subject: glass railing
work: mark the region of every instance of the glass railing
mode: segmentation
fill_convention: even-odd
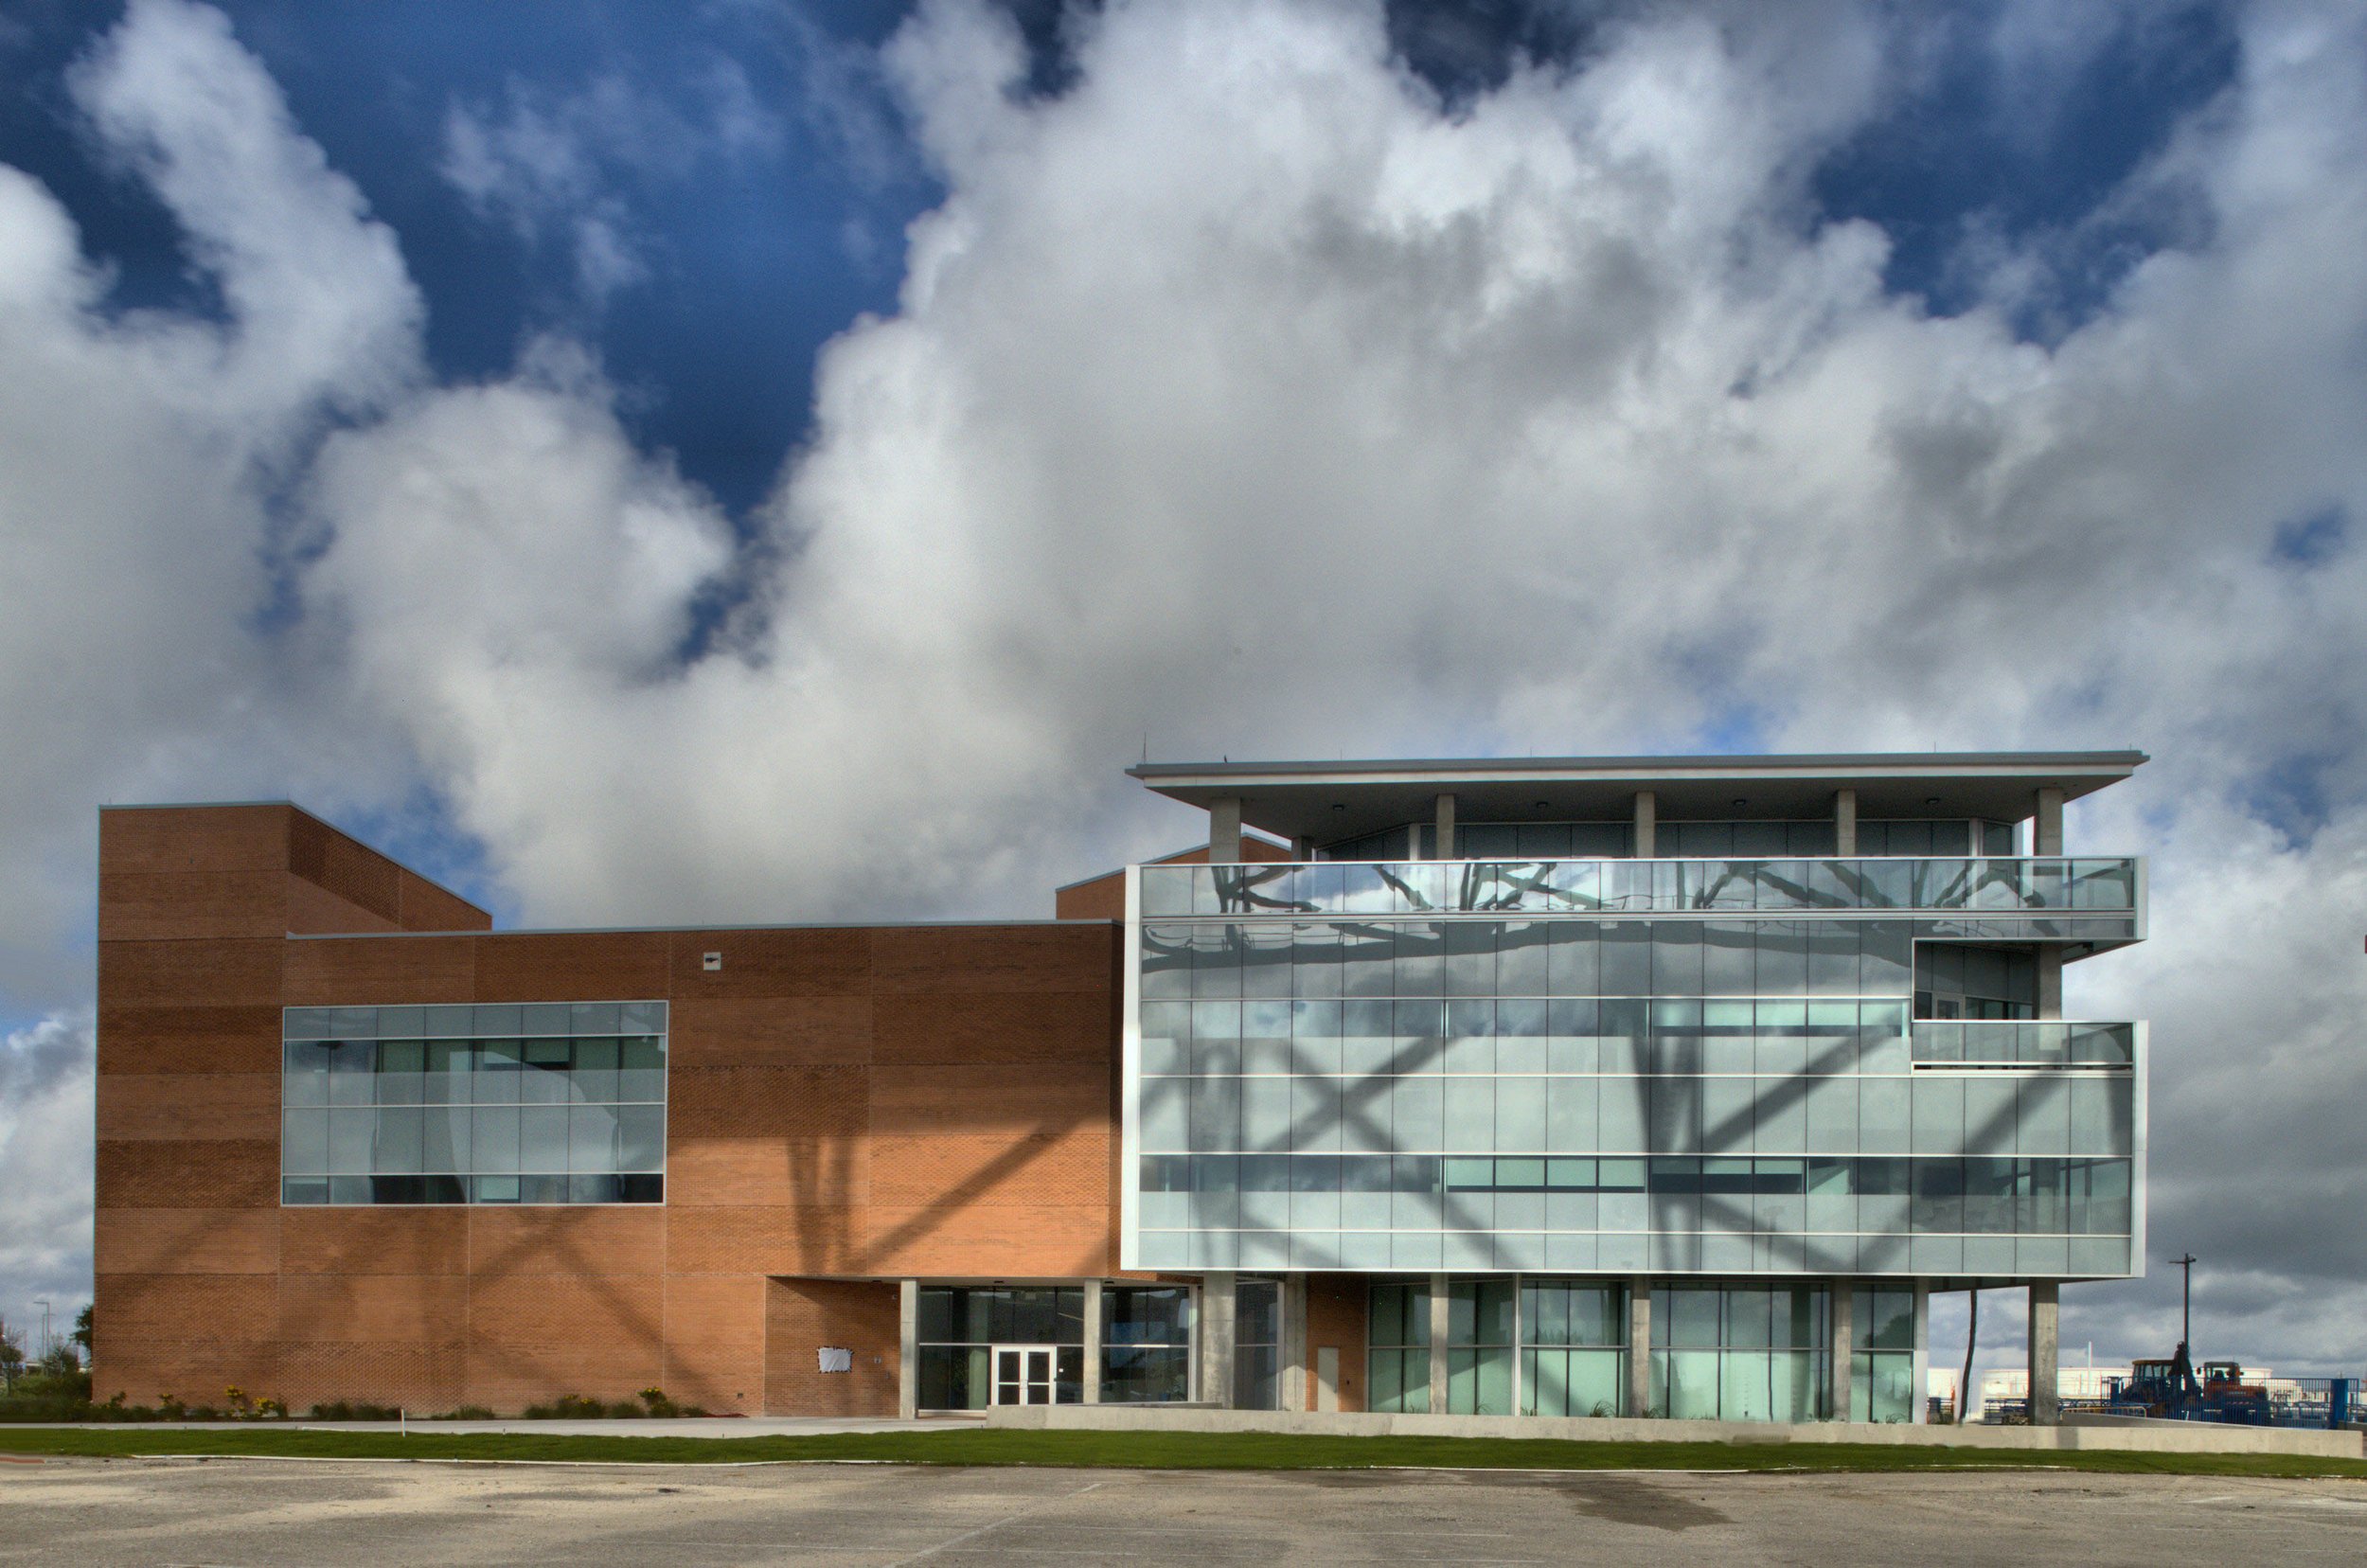
[[[2032,1021],[1917,1021],[1912,1024],[1912,1060],[1918,1064],[1979,1066],[2128,1068],[2133,1064],[2136,1025],[2129,1023]]]
[[[2139,863],[2133,859],[2018,857],[1704,860],[1581,860],[1148,865],[1142,867],[1142,914],[1147,918],[1241,915],[1568,914],[1579,913],[1849,910],[2127,913],[2136,909]]]

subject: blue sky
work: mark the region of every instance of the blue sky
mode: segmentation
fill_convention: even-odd
[[[2367,903],[2367,13],[2350,0],[1384,6],[1298,0],[1134,0],[1122,6],[382,5],[15,2],[0,27],[0,1189],[36,1197],[0,1217],[0,1298],[87,1289],[93,805],[112,801],[293,797],[528,924],[1042,915],[1054,885],[1191,841],[1201,825],[1122,779],[1147,743],[1152,757],[2138,746],[2157,760],[2073,814],[2075,843],[2151,856],[2154,938],[2067,981],[2075,1010],[2155,1020],[2155,1235],[2205,1255],[2197,1310],[2282,1366],[2366,1363],[2355,1106],[2367,1092],[2357,911]],[[2066,1333],[2112,1355],[2161,1348],[2176,1292],[2158,1277],[2066,1301]]]
[[[868,57],[911,9],[890,4],[541,4],[526,0],[428,8],[233,0],[222,7],[285,92],[297,119],[395,230],[429,308],[426,346],[438,375],[461,380],[503,374],[528,335],[555,329],[592,344],[627,395],[627,423],[739,514],[759,502],[808,426],[814,353],[860,313],[895,308],[904,226],[943,194]],[[1961,252],[1970,237],[2008,243],[2062,235],[2053,292],[2019,324],[2030,333],[2057,334],[2083,316],[2148,245],[2143,226],[2073,235],[2083,216],[2231,78],[2235,60],[2225,16],[2205,4],[2112,11],[2035,58],[2010,55],[1998,38],[1998,4],[1932,7],[1882,111],[1818,162],[1810,188],[1820,218],[1873,220],[1893,239],[1887,283],[1951,312],[1970,303]],[[108,168],[79,126],[61,76],[112,13],[112,8],[29,0],[4,47],[20,90],[0,98],[0,158],[40,177],[75,215],[88,250],[117,269],[117,304],[206,311],[219,304],[188,264],[171,217],[145,188]],[[455,111],[500,121],[523,105],[549,111],[607,82],[622,85],[635,109],[683,137],[664,150],[593,149],[601,194],[620,204],[648,273],[605,298],[587,298],[566,238],[475,208],[446,173],[448,127]],[[1516,58],[1575,64],[1626,8],[1551,4],[1392,5],[1389,34],[1405,62],[1451,103],[1501,83]],[[1066,56],[1058,7],[1015,7],[1037,54],[1039,84],[1056,93]],[[719,121],[718,75],[736,71],[768,123],[738,138]]]

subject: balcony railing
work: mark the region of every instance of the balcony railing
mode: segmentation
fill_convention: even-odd
[[[1918,1065],[2129,1069],[2133,1065],[2136,1025],[2128,1023],[2001,1021],[1917,1021],[1912,1024],[1912,1060]]]
[[[1861,910],[2004,914],[2132,913],[2139,898],[2139,862],[2130,858],[2016,858],[1704,860],[1606,860],[1143,865],[1141,910],[1145,918],[1278,915],[1539,914]]]

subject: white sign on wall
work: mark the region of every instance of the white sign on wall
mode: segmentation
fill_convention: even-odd
[[[842,1347],[821,1346],[817,1350],[819,1371],[824,1374],[851,1372],[852,1359],[850,1349]]]

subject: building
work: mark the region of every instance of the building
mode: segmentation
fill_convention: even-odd
[[[2057,1288],[2142,1267],[2145,1040],[2142,1024],[2060,1020],[2061,965],[2144,937],[2143,863],[2063,854],[2062,803],[2128,775],[2143,756],[2109,753],[1157,765],[1129,770],[1153,791],[1208,811],[1207,846],[1060,889],[1050,922],[496,933],[485,913],[287,805],[113,809],[101,814],[96,1381],[100,1398],[216,1399],[229,1384],[291,1404],[362,1399],[421,1411],[662,1390],[712,1410],[863,1414],[1075,1400],[1182,1400],[1303,1409],[1919,1420],[1931,1291],[2026,1287],[2038,1387],[2053,1386]]]

